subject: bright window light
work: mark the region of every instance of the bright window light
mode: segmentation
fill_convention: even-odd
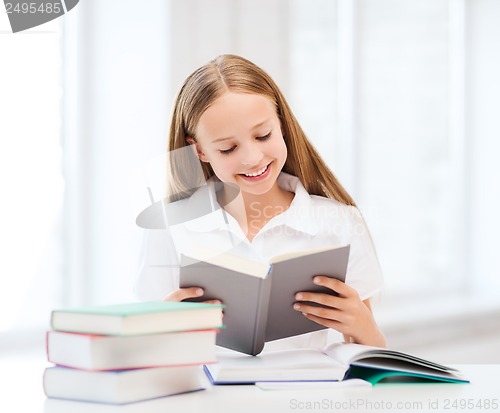
[[[58,247],[57,226],[61,210],[63,191],[63,183],[61,166],[60,117],[61,86],[60,81],[60,26],[56,20],[26,31],[12,34],[6,13],[0,13],[0,176],[2,192],[0,207],[0,249],[2,256],[0,264],[0,332],[25,327],[48,317],[39,310],[51,305],[57,285],[57,263],[60,259]]]

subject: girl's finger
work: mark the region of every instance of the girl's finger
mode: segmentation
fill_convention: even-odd
[[[327,308],[319,306],[310,305],[302,303],[295,303],[293,307],[295,311],[300,311],[300,312],[326,319],[334,320],[339,322],[343,322],[343,312],[337,309],[331,308]]]
[[[303,315],[310,320],[329,328],[335,329],[335,330],[341,332],[339,333],[345,334],[345,327],[341,322],[316,316],[311,314],[304,313]]]
[[[349,297],[357,295],[357,291],[353,288],[341,281],[331,277],[323,276],[315,276],[313,279],[314,284],[324,286],[336,292],[343,297]]]
[[[196,287],[190,287],[188,288],[181,288],[174,291],[164,297],[163,301],[172,301],[179,302],[190,298],[194,298],[202,296],[204,292],[202,288]]]
[[[331,294],[319,293],[304,292],[300,292],[295,294],[295,299],[299,301],[303,301],[314,302],[322,305],[339,309],[342,309],[345,298],[341,298]]]
[[[223,302],[217,299],[213,299],[211,300],[204,301],[204,303],[211,304],[215,304],[219,305]]]

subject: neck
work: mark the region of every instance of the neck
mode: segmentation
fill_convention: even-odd
[[[294,194],[283,189],[276,183],[267,193],[257,195],[243,192],[232,202],[225,206],[225,210],[237,220],[249,240],[252,240],[255,235],[267,222],[275,216],[287,210],[293,200]]]
[[[282,212],[288,208],[293,198],[293,194],[279,187],[278,183],[276,182],[272,189],[266,193],[257,195],[242,192],[242,196],[247,216],[250,219],[254,219],[260,217],[264,217],[268,220],[274,216]]]

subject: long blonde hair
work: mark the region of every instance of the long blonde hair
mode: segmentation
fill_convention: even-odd
[[[169,146],[170,153],[189,145],[185,138],[190,137],[196,140],[196,126],[203,112],[227,91],[258,94],[266,97],[275,105],[288,153],[283,171],[298,177],[309,194],[324,196],[348,205],[356,206],[354,201],[328,168],[306,136],[292,112],[282,93],[269,75],[255,64],[239,56],[227,54],[221,55],[195,71],[186,79],[177,96],[173,111],[170,129]],[[193,166],[193,162],[199,162],[189,150],[182,156],[170,160],[171,172],[176,182],[169,182],[174,193],[187,195],[197,186],[189,172]],[[205,180],[214,175],[210,164],[201,162]]]

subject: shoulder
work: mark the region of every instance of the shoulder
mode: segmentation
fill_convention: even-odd
[[[343,210],[347,211],[353,208],[356,209],[355,207],[348,205],[346,205],[334,199],[328,198],[323,196],[315,195],[309,195],[311,202],[314,207],[319,207],[336,209]]]
[[[313,195],[309,195],[311,199],[311,203],[313,207],[318,209],[322,208],[336,210],[344,214],[349,216],[360,217],[361,213],[357,207],[351,205],[347,205],[341,202],[334,199],[328,198],[323,196]]]
[[[319,212],[323,211],[323,212],[331,214],[347,219],[358,219],[361,215],[357,207],[351,205],[347,205],[337,200],[317,195],[309,195],[310,199],[310,205],[312,209]]]
[[[364,224],[364,222],[361,214],[357,207],[343,204],[343,203],[333,199],[315,195],[310,195],[310,214],[314,217],[317,222],[320,222],[323,228],[341,227],[345,229],[357,227]]]
[[[356,207],[344,204],[336,200],[321,196],[309,194],[299,181],[295,188],[295,196],[287,215],[292,223],[298,228],[309,228],[308,232],[320,237],[322,236],[328,239],[334,239],[338,242],[342,242],[349,243],[353,235],[359,232],[363,222],[360,212]]]
[[[282,172],[279,177],[279,183],[281,187],[295,193],[295,203],[300,205],[303,208],[309,208],[314,211],[343,216],[347,217],[352,215],[356,216],[360,216],[359,211],[356,207],[350,205],[346,205],[336,200],[322,196],[309,194],[300,180],[295,176]]]

